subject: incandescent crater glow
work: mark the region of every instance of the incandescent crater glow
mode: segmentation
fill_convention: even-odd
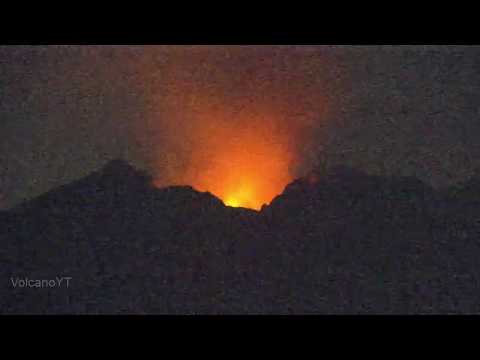
[[[234,116],[225,111],[224,114],[209,114],[200,120],[192,121],[188,124],[188,131],[182,132],[182,142],[190,146],[186,152],[188,157],[181,158],[160,154],[157,161],[164,161],[156,167],[171,170],[172,180],[168,179],[168,173],[159,173],[157,186],[166,185],[161,181],[166,179],[167,184],[190,185],[199,191],[208,191],[222,200],[226,206],[246,208],[260,210],[263,204],[267,204],[276,196],[282,192],[284,188],[292,179],[290,172],[291,158],[288,131],[280,126],[272,115],[240,115]],[[170,160],[171,164],[164,164]]]
[[[269,203],[274,197],[282,192],[285,186],[291,179],[289,171],[290,153],[286,142],[279,131],[273,127],[273,123],[262,118],[247,121],[250,126],[241,126],[247,123],[241,121],[229,123],[224,121],[218,121],[214,127],[210,127],[208,134],[199,129],[197,135],[199,146],[192,151],[192,159],[184,181],[189,183],[199,191],[208,191],[220,198],[227,206],[248,208],[258,210],[265,204]]]
[[[269,204],[296,177],[312,162],[312,156],[305,155],[317,153],[318,135],[312,130],[317,129],[317,122],[326,116],[327,102],[320,79],[309,77],[309,86],[306,90],[298,85],[312,70],[322,67],[323,61],[285,56],[280,50],[270,49],[259,62],[257,57],[250,57],[250,51],[256,52],[261,50],[228,47],[205,50],[183,50],[179,48],[159,63],[142,70],[148,75],[145,81],[145,113],[136,129],[148,167],[154,177],[156,186],[186,185],[202,192],[209,192],[223,201],[226,206],[260,210],[264,204]]]
[[[255,198],[254,194],[244,185],[240,185],[237,191],[234,191],[231,193],[226,194],[224,201],[225,205],[232,207],[250,207],[254,208],[255,206],[254,202]]]

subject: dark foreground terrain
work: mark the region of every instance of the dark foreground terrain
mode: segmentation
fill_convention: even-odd
[[[4,314],[127,313],[184,314],[294,314],[480,313],[480,178],[445,192],[437,192],[414,178],[386,178],[370,176],[349,168],[339,168],[313,173],[288,185],[285,191],[260,212],[225,207],[221,201],[209,193],[200,193],[189,187],[153,188],[149,177],[117,159],[106,165],[101,171],[23,204],[8,212],[0,212],[0,312]],[[65,280],[58,286],[29,287],[12,284],[19,279],[53,279],[69,276],[68,288]]]

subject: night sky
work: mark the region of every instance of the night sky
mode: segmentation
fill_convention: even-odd
[[[437,188],[465,180],[480,166],[480,147],[476,141],[480,136],[479,106],[480,76],[479,46],[146,46],[0,46],[0,199],[2,208],[8,208],[60,185],[82,177],[99,168],[111,159],[122,158],[152,173],[160,185],[190,181],[193,172],[209,171],[209,145],[213,136],[233,137],[238,129],[273,130],[279,153],[285,154],[288,179],[300,176],[321,162],[350,165],[374,174],[415,176]],[[222,142],[215,140],[214,152],[221,152]],[[264,146],[253,139],[246,146]],[[229,139],[224,146],[229,149],[235,141]]]

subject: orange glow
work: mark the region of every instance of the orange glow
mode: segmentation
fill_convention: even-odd
[[[182,168],[172,173],[172,180],[168,179],[167,173],[158,176],[157,187],[172,183],[192,186],[199,191],[207,191],[222,199],[226,206],[241,207],[259,210],[263,204],[268,204],[274,197],[282,192],[286,184],[292,180],[289,170],[291,155],[286,134],[275,126],[275,121],[269,120],[267,116],[250,117],[245,119],[229,117],[230,122],[224,121],[225,117],[212,114],[212,118],[206,117],[205,120],[190,122],[190,132],[183,134],[183,141],[191,145],[188,160],[175,158],[169,160]],[[168,156],[160,156],[158,161],[169,161]],[[159,164],[158,168],[169,168],[168,164]]]
[[[145,74],[144,87],[144,112],[136,125],[136,135],[144,150],[142,156],[146,159],[148,168],[154,177],[156,186],[189,185],[199,191],[212,193],[223,201],[227,206],[260,210],[263,204],[269,204],[298,174],[298,166],[309,167],[311,147],[319,142],[319,136],[314,132],[320,119],[325,118],[327,106],[320,80],[310,76],[314,69],[321,69],[323,61],[319,58],[288,56],[279,49],[267,56],[249,56],[264,50],[253,48],[222,47],[207,49],[193,49],[171,48],[161,60],[148,66],[146,62],[140,73]],[[306,142],[314,136],[314,141]]]
[[[255,128],[237,132],[236,137],[226,135],[215,139],[211,139],[209,145],[213,154],[204,173],[190,174],[190,178],[194,187],[201,191],[208,191],[222,199],[227,206],[251,208],[259,210],[263,204],[269,203],[275,196],[282,192],[283,188],[291,179],[288,169],[289,157],[287,149],[279,143],[271,143],[275,136],[271,134],[271,140],[256,126]]]
[[[199,173],[196,178],[192,172],[191,183],[200,191],[208,191],[222,199],[227,206],[251,208],[259,210],[263,204],[269,203],[273,198],[281,192],[290,179],[288,172],[288,163],[283,159],[280,149],[270,148],[260,142],[254,136],[244,137],[244,145],[234,146],[230,142],[224,151],[219,149],[217,158],[213,159],[205,173]]]

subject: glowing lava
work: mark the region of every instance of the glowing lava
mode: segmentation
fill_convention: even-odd
[[[241,207],[259,210],[263,204],[268,203],[271,199],[268,198],[272,195],[261,191],[262,183],[261,179],[257,179],[253,177],[249,180],[232,181],[229,185],[228,183],[220,187],[218,195],[223,199],[225,205],[232,207]]]
[[[258,210],[282,192],[298,173],[298,165],[309,165],[310,157],[304,156],[308,147],[305,140],[315,135],[315,144],[319,136],[311,129],[316,129],[318,119],[325,118],[326,103],[322,81],[311,76],[312,71],[323,66],[323,61],[313,60],[309,57],[294,57],[274,51],[269,55],[256,56],[259,49],[225,47],[208,49],[188,50],[178,48],[170,50],[162,60],[142,69],[142,73],[148,74],[142,91],[145,96],[144,113],[136,125],[136,133],[149,169],[155,179],[156,186],[189,185],[199,191],[211,193],[221,199],[227,206],[248,208]]]
[[[225,205],[232,207],[255,207],[252,200],[255,196],[249,188],[243,185],[239,185],[239,190],[234,192],[230,194],[227,194],[224,201]]]
[[[197,191],[207,191],[218,197],[228,206],[260,210],[263,204],[267,204],[276,196],[282,192],[284,188],[292,179],[290,172],[291,158],[288,130],[279,126],[272,116],[251,114],[244,118],[223,113],[224,114],[212,114],[202,119],[190,122],[188,130],[181,132],[181,144],[189,144],[188,149],[182,148],[183,152],[173,157],[174,150],[179,148],[178,144],[172,144],[172,153],[159,154],[157,168],[167,170],[158,174],[156,183],[159,187],[172,184],[193,186]],[[177,122],[176,126],[181,129]]]
[[[249,127],[243,127],[238,124],[229,124],[223,122],[204,138],[199,130],[199,137],[202,141],[203,147],[199,146],[197,152],[193,157],[192,163],[189,167],[184,181],[189,183],[199,191],[208,191],[222,199],[227,206],[249,208],[259,210],[263,204],[269,203],[274,197],[282,192],[285,186],[291,179],[289,171],[290,154],[284,137],[270,125],[273,125],[264,119],[258,119],[249,122]]]

